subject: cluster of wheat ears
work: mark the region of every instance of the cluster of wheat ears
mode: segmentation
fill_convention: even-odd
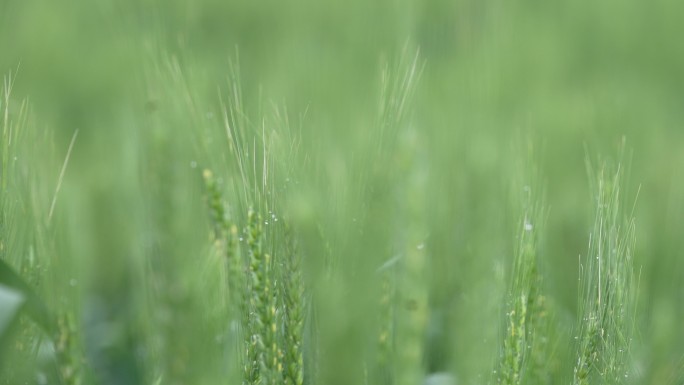
[[[301,134],[288,123],[287,113],[276,112],[272,118],[279,129],[268,129],[266,121],[254,123],[244,113],[237,72],[229,95],[218,94],[221,105],[220,129],[215,132],[196,130],[186,142],[205,157],[192,163],[189,179],[198,181],[211,234],[200,259],[183,264],[196,276],[187,286],[202,293],[202,299],[172,314],[189,322],[209,319],[206,327],[221,331],[216,356],[211,358],[228,383],[254,385],[343,383],[354,379],[366,384],[418,385],[422,383],[458,383],[457,373],[432,375],[426,364],[427,337],[431,321],[429,222],[426,206],[431,194],[422,179],[426,172],[407,125],[407,109],[423,64],[417,55],[401,61],[395,71],[383,72],[383,91],[374,130],[369,131],[356,174],[349,177],[343,188],[327,181],[315,158],[305,151]],[[26,104],[14,105],[10,98],[12,78],[6,78],[2,102],[2,185],[0,234],[1,288],[13,288],[27,304],[24,317],[13,323],[12,343],[0,328],[3,357],[37,362],[46,349],[55,352],[56,377],[64,384],[84,384],[98,376],[97,358],[87,357],[82,330],[80,295],[73,290],[74,282],[56,258],[59,235],[52,219],[73,140],[56,182],[45,183],[47,171],[15,160],[37,143],[53,143],[51,138],[35,129]],[[593,191],[595,219],[586,254],[580,260],[578,327],[571,332],[575,341],[573,371],[566,376],[574,385],[626,383],[634,375],[630,352],[633,341],[636,285],[633,263],[635,229],[632,211],[623,194],[628,156],[620,155],[617,162],[601,161],[587,164]],[[548,208],[545,204],[543,176],[538,173],[532,148],[524,147],[520,176],[514,184],[519,219],[501,314],[500,343],[490,378],[481,381],[500,384],[550,384],[558,367],[553,358],[560,327],[545,293],[543,239]],[[146,355],[134,359],[148,362],[145,380],[155,384],[206,383],[191,367],[192,353],[201,351],[203,342],[172,326],[174,321],[159,321],[162,310],[185,304],[164,292],[184,282],[171,267],[154,268],[174,261],[142,263],[140,269],[147,277],[140,297],[149,313],[137,326],[148,346]],[[343,250],[353,250],[357,232],[343,231],[333,239],[328,237],[335,225],[317,222],[308,200],[326,199],[331,211],[364,224],[365,241],[385,232],[373,218],[373,203],[384,193],[394,198],[381,200],[396,213],[392,227],[392,254],[345,260]],[[204,118],[179,66],[171,59],[155,86],[160,93],[171,86],[180,97],[172,100],[172,113],[185,114],[189,125]],[[368,298],[346,301],[346,295],[358,281],[375,282],[367,287]],[[365,320],[368,330],[359,333],[354,324],[335,325],[330,320],[345,312],[344,320]],[[346,198],[360,204],[349,214],[335,205]],[[366,301],[371,312],[357,315],[352,308],[354,301]],[[359,364],[359,375],[340,372],[337,361],[344,368]],[[317,198],[307,194],[316,183],[326,185]],[[388,193],[379,186],[388,181],[400,187]],[[173,238],[159,248],[173,254]],[[318,180],[306,186],[305,175],[318,175]],[[352,353],[343,353],[345,344],[361,348]],[[39,297],[48,290],[70,294]],[[222,135],[222,150],[210,151]],[[25,283],[10,282],[14,272]],[[9,383],[13,368],[3,368]],[[163,137],[159,149],[169,144]],[[353,340],[360,334],[366,341]]]

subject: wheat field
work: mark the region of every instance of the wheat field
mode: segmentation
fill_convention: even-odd
[[[684,5],[668,1],[417,1],[159,1],[0,1],[0,161],[0,384],[122,384],[365,385],[684,384],[684,297],[681,229],[684,225],[684,111],[681,107],[684,54],[679,38]]]

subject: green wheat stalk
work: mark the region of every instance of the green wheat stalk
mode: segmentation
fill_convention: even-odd
[[[394,348],[394,337],[393,339],[395,320],[395,296],[394,283],[390,276],[390,272],[383,272],[381,279],[381,287],[380,300],[378,301],[379,313],[379,331],[377,337],[377,364],[376,383],[390,385],[393,380],[392,360]]]
[[[279,383],[280,373],[277,342],[277,308],[275,292],[272,277],[272,257],[263,251],[262,240],[263,236],[262,217],[250,208],[248,215],[248,244],[250,261],[249,266],[249,275],[250,279],[248,288],[250,299],[248,328],[247,326],[249,340],[247,349],[246,378],[247,383],[251,385],[261,384],[270,385]]]
[[[625,212],[623,193],[625,171],[621,162],[614,166],[604,162],[595,175],[591,163],[587,160],[587,166],[592,182],[592,189],[596,204],[594,224],[589,243],[588,256],[581,268],[580,317],[580,332],[578,337],[577,358],[574,370],[573,385],[604,384],[617,384],[625,382],[630,374],[628,363],[633,333],[633,318],[635,307],[635,285],[633,273],[633,256],[635,244],[635,223],[631,213]]]
[[[205,169],[203,172],[203,177],[208,195],[207,202],[212,217],[213,229],[213,236],[216,246],[220,253],[224,256],[227,269],[229,311],[234,315],[238,314],[244,310],[244,293],[245,287],[242,256],[239,243],[238,227],[230,218],[228,214],[225,201],[211,170]]]
[[[549,338],[546,334],[547,312],[544,296],[542,292],[542,277],[539,270],[540,244],[545,226],[545,214],[546,210],[543,189],[540,185],[540,176],[532,156],[532,150],[530,146],[528,158],[518,171],[526,176],[520,180],[524,183],[517,183],[515,190],[520,192],[520,217],[517,224],[517,243],[514,256],[510,283],[506,299],[506,318],[504,338],[497,376],[497,383],[507,385],[518,385],[528,383],[543,383],[545,377],[544,362],[546,343]]]
[[[288,227],[285,234],[285,255],[283,259],[281,279],[282,290],[281,290],[283,314],[283,327],[282,331],[283,339],[283,385],[302,385],[304,377],[303,364],[303,346],[304,312],[305,307],[304,298],[305,293],[302,272],[300,251],[294,236]]]

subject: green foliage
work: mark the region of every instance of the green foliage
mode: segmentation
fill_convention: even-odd
[[[551,337],[548,333],[549,311],[545,299],[541,267],[542,252],[541,245],[547,212],[545,205],[544,188],[533,160],[527,160],[520,168],[519,173],[526,176],[514,184],[520,206],[520,218],[517,224],[517,244],[511,270],[510,283],[505,300],[506,312],[506,325],[497,380],[499,384],[524,384],[529,383],[540,384],[549,383],[549,358],[547,346]],[[534,156],[530,148],[528,158]]]
[[[282,267],[282,271],[279,280],[281,284],[283,321],[282,336],[283,341],[281,351],[283,364],[283,385],[302,385],[304,377],[303,338],[306,301],[306,294],[303,280],[302,263],[302,257],[295,236],[291,231],[286,229],[285,238],[285,254]]]
[[[684,305],[679,284],[684,277],[681,236],[684,188],[680,101],[684,60],[679,41],[683,5],[677,2],[563,1],[551,5],[538,2],[426,1],[277,2],[181,0],[44,2],[29,0],[0,2],[0,71],[21,67],[3,78],[0,116],[0,384],[286,384],[290,385],[541,384],[681,383]],[[635,156],[628,171],[625,157],[590,164],[588,184],[581,144],[593,155],[611,154],[626,136]],[[509,144],[521,135],[545,150]],[[644,185],[637,205],[629,192]]]
[[[617,384],[626,382],[634,373],[630,366],[630,362],[634,332],[636,282],[633,271],[633,255],[635,247],[635,225],[632,213],[624,201],[624,163],[619,161],[616,165],[603,164],[595,174],[592,166],[588,162],[588,169],[592,178],[593,194],[596,200],[594,229],[591,234],[587,257],[582,266],[581,304],[577,358],[574,374],[574,384],[600,383],[605,384]]]

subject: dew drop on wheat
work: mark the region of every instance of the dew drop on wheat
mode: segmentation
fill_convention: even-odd
[[[419,250],[423,250],[425,247],[424,243],[421,243],[419,244],[415,247]]]
[[[533,225],[527,220],[525,220],[524,225],[524,230],[530,232],[528,231],[532,231],[533,227]]]
[[[197,162],[193,160],[193,161],[190,162],[190,167],[193,169],[197,168]]]
[[[76,279],[72,278],[71,280],[70,278],[69,285],[72,287],[76,287],[78,282],[77,281]]]

